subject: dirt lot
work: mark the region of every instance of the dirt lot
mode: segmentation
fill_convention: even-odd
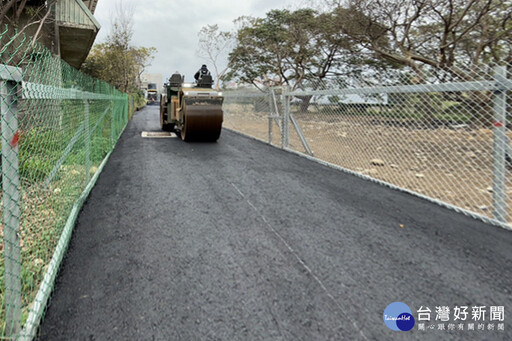
[[[491,129],[471,129],[463,127],[457,129],[452,127],[428,128],[401,126],[387,120],[381,120],[368,116],[347,116],[309,113],[297,115],[295,117],[315,157],[349,169],[460,207],[476,213],[492,217],[493,208],[492,199],[492,157],[493,135]],[[267,141],[269,128],[267,114],[263,112],[255,112],[248,106],[237,104],[225,105],[225,119],[224,126]],[[305,152],[294,127],[290,124],[290,147],[296,151]],[[512,207],[512,179],[509,168],[506,175],[507,181],[507,208]],[[281,145],[281,138],[279,128],[273,123],[273,144]],[[508,223],[512,222],[511,216]]]

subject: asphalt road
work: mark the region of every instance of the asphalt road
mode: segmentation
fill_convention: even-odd
[[[508,317],[512,308],[512,232],[477,221],[404,193],[398,192],[338,171],[225,130],[217,143],[186,143],[176,139],[142,139],[141,131],[158,131],[158,109],[151,106],[137,113],[125,131],[80,215],[44,321],[39,331],[39,340],[281,340],[492,339],[512,339],[512,326]],[[440,331],[435,320],[435,306],[487,306],[485,330]],[[436,330],[397,332],[386,328],[382,311],[395,300],[409,304],[415,317],[417,308],[430,307]],[[488,331],[490,306],[504,306],[504,331]]]

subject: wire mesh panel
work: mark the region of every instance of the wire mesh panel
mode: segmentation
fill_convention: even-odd
[[[78,213],[77,204],[83,197],[84,191],[107,155],[113,148],[128,120],[128,96],[117,91],[106,84],[79,72],[52,55],[49,51],[22,35],[14,36],[5,32],[0,35],[0,79],[2,166],[2,223],[0,231],[4,241],[1,249],[0,274],[2,281],[1,291],[0,334],[5,338],[33,337],[52,287],[56,270],[69,239],[70,233],[63,233],[68,225],[70,215]]]
[[[320,159],[385,182],[457,207],[472,214],[496,219],[506,224],[512,221],[510,214],[512,187],[512,153],[509,141],[512,135],[505,125],[510,108],[507,104],[512,86],[506,71],[512,67],[485,67],[468,70],[435,71],[420,78],[410,70],[392,70],[387,72],[366,70],[355,77],[312,83],[299,90],[284,92],[282,122],[289,127],[283,146],[301,152],[311,154]],[[261,124],[257,134],[253,122],[245,124],[242,120],[247,114],[240,111],[233,114],[240,118],[235,128],[261,138],[266,131]]]
[[[223,110],[224,114],[224,127],[242,132],[246,134],[265,141],[279,144],[281,136],[278,124],[279,109],[282,95],[278,93],[255,91],[246,90],[235,90],[223,92],[224,98]]]

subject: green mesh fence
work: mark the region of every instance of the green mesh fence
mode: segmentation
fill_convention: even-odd
[[[0,77],[2,176],[2,221],[0,232],[3,242],[0,251],[0,305],[0,334],[5,339],[31,339],[35,333],[54,282],[57,269],[67,246],[75,218],[92,185],[126,125],[130,114],[134,109],[134,99],[102,82],[79,72],[27,37],[10,32],[6,29],[0,36]]]

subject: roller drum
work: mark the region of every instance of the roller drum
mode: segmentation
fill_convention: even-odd
[[[184,120],[181,132],[181,136],[184,141],[216,141],[220,136],[223,118],[222,105],[222,98],[214,99],[199,99],[193,98],[191,99],[185,99],[183,107],[183,116]]]

